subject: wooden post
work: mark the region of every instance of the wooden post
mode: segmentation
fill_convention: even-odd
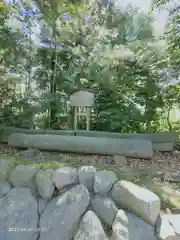
[[[89,131],[90,129],[90,112],[91,108],[90,107],[86,107],[86,130]]]
[[[74,130],[77,130],[77,124],[78,121],[77,117],[78,119],[77,107],[75,105],[74,110]]]

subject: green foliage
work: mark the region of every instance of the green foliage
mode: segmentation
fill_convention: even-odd
[[[159,7],[160,6],[168,3],[169,2],[171,1],[169,0],[154,0],[150,1],[152,2],[152,7],[155,8]]]
[[[162,5],[163,6],[172,6],[167,8],[167,9],[169,12],[168,24],[167,29],[164,36],[166,41],[167,41],[168,67],[171,72],[171,74],[175,76],[175,77],[179,77],[180,71],[179,72],[180,58],[180,34],[179,36],[180,28],[180,15],[179,13],[180,5],[178,1],[176,2],[175,0],[175,2],[168,0],[152,0],[152,8],[155,9],[161,9]]]
[[[71,125],[72,111],[69,106],[69,97],[72,91],[79,88],[93,88],[96,93],[96,101],[93,114],[92,129],[117,132],[155,132],[160,130],[161,124],[161,115],[165,112],[165,108],[170,108],[179,101],[179,93],[178,86],[169,87],[167,91],[161,88],[165,77],[161,70],[168,67],[176,69],[179,63],[179,54],[177,46],[178,36],[175,25],[177,24],[175,19],[167,35],[168,49],[161,49],[158,44],[160,42],[154,40],[152,32],[152,18],[147,14],[143,14],[137,9],[129,8],[124,12],[116,9],[112,6],[108,9],[104,10],[91,6],[84,2],[73,4],[67,1],[62,2],[56,1],[47,1],[42,5],[40,1],[36,1],[43,17],[44,22],[41,27],[42,41],[50,44],[52,46],[36,46],[30,38],[24,37],[22,45],[16,44],[22,36],[15,30],[9,29],[5,23],[8,18],[8,12],[13,10],[1,10],[1,20],[0,35],[2,36],[0,52],[1,79],[0,86],[0,99],[3,103],[0,111],[3,124],[24,127],[33,127],[35,121],[38,127],[43,128],[64,129]],[[15,80],[7,76],[7,71],[13,71],[21,76]],[[25,88],[24,92],[19,91],[24,83]],[[85,126],[83,121],[80,126]],[[31,23],[36,24],[34,19]]]
[[[175,16],[172,16],[172,20],[169,25],[169,30],[167,34],[168,46],[168,50],[170,57],[170,62],[171,66],[175,72],[175,75],[178,76],[179,76],[180,72],[179,68],[180,64],[180,28],[180,15],[178,12],[173,15]]]

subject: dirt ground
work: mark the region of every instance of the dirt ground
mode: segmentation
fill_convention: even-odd
[[[137,159],[127,158],[127,161],[125,165],[132,168],[140,168],[138,169],[145,168],[159,169],[164,170],[171,169],[174,171],[180,171],[180,151],[176,150],[172,151],[174,152],[155,152],[151,160],[143,159]],[[112,156],[89,155],[77,154],[69,154],[57,152],[53,152],[39,151],[39,156],[38,160],[45,160],[58,161],[73,162],[79,164],[86,164],[90,165],[90,164],[94,165],[114,166],[115,162]],[[19,153],[21,151],[10,147],[6,144],[0,144],[0,154],[6,155],[13,156]]]
[[[35,161],[40,162],[59,162],[68,165],[80,166],[85,165],[92,165],[99,169],[106,169],[115,171],[121,179],[143,178],[143,181],[147,180],[152,179],[165,183],[169,182],[170,178],[168,175],[170,171],[174,174],[180,174],[180,155],[180,151],[175,150],[172,152],[167,152],[163,153],[159,152],[154,153],[153,158],[149,160],[145,159],[135,159],[127,158],[126,162],[122,164],[115,163],[113,156],[88,155],[78,154],[68,154],[57,152],[51,152],[39,151]],[[10,147],[6,144],[0,144],[0,155],[13,156],[17,156],[20,152],[20,150],[14,149]],[[170,184],[180,189],[180,176],[178,181],[170,181]]]

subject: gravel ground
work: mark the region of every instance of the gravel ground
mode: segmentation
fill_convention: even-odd
[[[180,151],[176,150],[172,151],[174,152],[164,152],[166,153],[159,152],[155,152],[151,160],[143,159],[137,159],[127,158],[127,161],[125,165],[131,168],[148,168],[166,170],[166,171],[171,169],[174,171],[180,171]],[[39,151],[39,155],[37,159],[37,160],[42,161],[40,160],[47,161],[54,161],[73,162],[79,164],[95,165],[116,166],[113,156],[90,155],[76,154],[69,154],[57,152],[53,152]],[[21,151],[10,147],[6,144],[0,144],[0,155],[6,155],[13,156],[19,153]]]
[[[73,163],[77,165],[87,165],[102,166],[110,168],[113,167],[113,168],[120,167],[126,167],[132,169],[142,169],[146,168],[147,169],[158,170],[166,172],[169,171],[176,172],[180,171],[180,151],[176,150],[172,151],[174,152],[164,152],[166,153],[159,152],[155,152],[151,160],[143,159],[137,159],[127,158],[127,160],[123,165],[119,165],[115,163],[113,156],[88,155],[78,154],[69,154],[57,152],[53,152],[39,151],[39,153],[37,157],[36,156],[36,161],[56,161],[66,163]],[[0,144],[0,155],[5,155],[14,156],[20,152],[21,151],[10,147],[6,144]]]

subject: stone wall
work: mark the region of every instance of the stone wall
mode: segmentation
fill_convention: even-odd
[[[13,133],[21,133],[35,135],[39,134],[52,135],[59,135],[76,136],[81,137],[79,136],[90,137],[95,137],[99,138],[103,137],[114,138],[119,139],[117,138],[124,139],[131,139],[148,140],[152,142],[153,149],[156,151],[172,151],[175,142],[178,138],[178,134],[174,132],[155,133],[153,134],[131,134],[115,133],[109,132],[89,131],[83,131],[63,130],[49,130],[43,129],[37,130],[29,129],[25,129],[10,127],[1,127],[0,132],[0,142],[5,143],[9,142],[8,141],[9,136]]]
[[[158,151],[164,152],[165,151],[172,151],[175,142],[178,138],[178,134],[174,132],[170,132],[154,133],[149,134],[147,133],[142,134],[138,133],[131,134],[123,133],[102,132],[97,131],[76,131],[76,136],[80,136],[97,137],[105,137],[114,138],[119,139],[117,138],[126,139],[131,139],[148,140],[152,142],[153,150]]]
[[[53,130],[37,129],[39,130],[31,129],[16,128],[12,127],[1,127],[0,130],[0,142],[3,143],[8,143],[8,139],[11,134],[14,133],[21,133],[33,135],[43,134],[49,135],[47,134],[56,135],[68,135],[73,136],[75,135],[74,131],[64,130]]]
[[[128,157],[141,158],[152,158],[153,154],[152,142],[148,140],[136,139],[119,139],[103,137],[99,138],[94,137],[74,136],[53,135],[47,134],[49,135],[44,135],[40,134],[36,135],[17,133],[12,133],[8,139],[8,145],[12,147],[21,148],[36,148],[41,150],[50,151],[68,152],[77,153],[91,154],[112,155],[119,155]]]
[[[176,240],[180,239],[180,215],[167,214],[163,216],[160,214],[161,204],[161,199],[154,192],[124,180],[119,181],[116,175],[111,171],[97,171],[93,166],[83,166],[78,168],[66,167],[54,170],[50,169],[43,170],[36,166],[18,165],[13,167],[13,161],[5,159],[0,161],[0,240],[25,240],[49,240],[59,240],[142,240],[146,239],[151,240],[159,239],[164,240]]]

